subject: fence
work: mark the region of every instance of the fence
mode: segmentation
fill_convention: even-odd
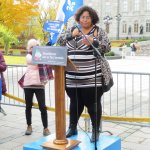
[[[122,72],[113,72],[114,84],[114,85],[111,90],[103,95],[102,99],[103,115],[110,116],[115,116],[123,118],[126,122],[129,119],[125,119],[125,118],[130,117],[131,121],[134,122],[134,118],[143,118],[145,122],[149,122],[150,112],[150,73],[146,73]],[[4,73],[6,81],[7,87],[7,93],[13,95],[22,99],[24,99],[24,93],[22,89],[19,86],[17,82],[25,72],[26,66],[20,66],[22,65],[17,66],[9,65],[7,71]],[[52,80],[46,86],[46,105],[53,108],[55,107],[54,96],[54,81]],[[10,99],[7,97],[3,97],[2,102],[4,104],[11,105],[24,106],[24,104],[20,102]],[[69,99],[66,94],[66,109],[68,112],[69,108]],[[34,97],[34,102],[36,102],[36,100]]]

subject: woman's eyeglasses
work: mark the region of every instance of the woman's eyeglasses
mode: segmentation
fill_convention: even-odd
[[[88,20],[92,18],[89,16],[81,16],[80,19],[83,19],[81,20],[86,19]]]

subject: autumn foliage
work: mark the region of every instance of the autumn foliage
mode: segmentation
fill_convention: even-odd
[[[47,43],[48,39],[50,33],[44,31],[43,26],[44,22],[48,20],[55,20],[59,2],[60,2],[60,0],[50,1],[50,0],[45,3],[45,1],[35,0],[0,0],[0,25],[2,25],[4,26],[8,29],[16,36],[18,40],[19,46],[25,46],[28,39],[33,38],[41,39],[40,40],[43,44]],[[2,45],[2,43],[0,40],[0,45]]]
[[[39,15],[36,10],[38,7],[38,0],[0,0],[0,24],[1,24],[8,27],[11,30],[18,35],[22,32],[28,28],[28,24],[32,16],[33,17]]]

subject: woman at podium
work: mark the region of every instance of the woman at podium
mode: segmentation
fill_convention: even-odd
[[[105,32],[101,28],[96,25],[99,21],[98,13],[92,8],[87,6],[83,6],[77,10],[75,15],[75,19],[79,26],[74,26],[68,31],[66,31],[66,36],[62,36],[58,39],[58,43],[62,46],[67,46],[68,50],[68,56],[78,68],[78,71],[66,71],[66,92],[70,99],[70,121],[69,128],[66,134],[66,138],[77,134],[77,124],[80,117],[84,109],[84,106],[86,106],[91,119],[92,125],[92,132],[91,141],[93,142],[99,139],[100,130],[99,132],[100,125],[100,121],[102,113],[101,98],[103,94],[102,85],[101,69],[101,65],[98,60],[95,68],[95,56],[93,55],[94,51],[93,46],[98,49],[102,56],[105,53],[110,51],[110,43],[108,38]],[[95,115],[95,107],[97,111]],[[96,140],[95,137],[95,130],[96,132]],[[96,85],[95,82],[95,76],[96,78]],[[95,100],[96,102],[96,108],[95,105]],[[95,90],[97,92],[95,95]],[[95,97],[96,94],[96,99]]]

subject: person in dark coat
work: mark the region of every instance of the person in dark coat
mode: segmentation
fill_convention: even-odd
[[[3,73],[7,68],[7,66],[4,59],[2,52],[0,52],[0,75],[2,83],[2,94],[5,94],[7,90],[6,87],[5,79]]]
[[[0,83],[1,83],[0,87],[1,85],[0,90],[0,112],[4,114],[5,116],[6,114],[4,110],[3,110],[1,106],[2,94],[5,94],[7,90],[6,91],[6,86],[5,79],[3,73],[7,68],[7,66],[4,59],[2,52],[0,52],[0,80],[1,78]]]

